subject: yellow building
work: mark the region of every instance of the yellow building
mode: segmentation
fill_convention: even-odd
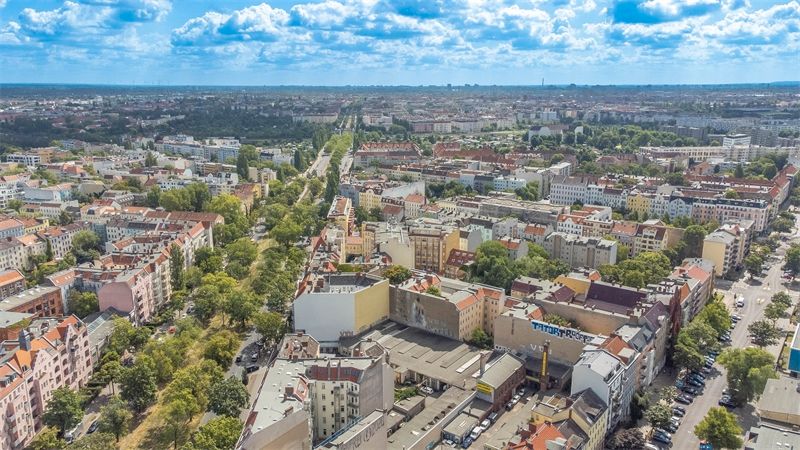
[[[439,273],[443,273],[448,258],[451,250],[456,249],[460,249],[460,233],[457,227],[428,222],[421,225],[416,225],[409,228],[408,235],[414,250],[414,269],[423,270]]]
[[[703,245],[702,257],[713,262],[715,275],[722,276],[734,267],[736,263],[736,238],[732,235],[723,231],[716,231],[706,236]]]
[[[365,211],[369,211],[374,208],[381,208],[381,191],[368,188],[360,192],[359,193],[359,207]]]
[[[340,337],[354,335],[389,317],[389,281],[379,278],[357,273],[340,273],[322,276],[310,282],[306,288],[293,303],[295,330],[302,330],[316,338],[322,347],[328,349],[337,347]]]
[[[595,270],[591,270],[586,272],[574,272],[564,275],[560,275],[553,281],[557,284],[560,284],[569,288],[577,294],[581,294],[585,295],[593,281],[599,281],[601,278],[600,274]]]
[[[627,198],[626,205],[627,209],[632,212],[636,212],[639,217],[641,217],[645,214],[650,214],[652,201],[648,195],[642,193],[638,193],[634,195],[629,195]]]

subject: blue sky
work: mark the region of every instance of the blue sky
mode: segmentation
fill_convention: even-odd
[[[318,85],[427,84],[539,84],[542,78],[553,84],[655,84],[763,82],[800,79],[800,0],[773,2],[754,0],[512,0],[274,0],[262,3],[239,0],[0,0],[0,82],[42,82],[132,84]]]

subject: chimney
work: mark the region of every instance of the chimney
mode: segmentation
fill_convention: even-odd
[[[31,349],[30,332],[26,329],[24,329],[19,331],[18,337],[19,345],[22,350],[29,351]]]
[[[284,393],[284,397],[287,398],[288,398],[294,395],[294,386],[293,388],[292,384],[287,384],[285,387]]]

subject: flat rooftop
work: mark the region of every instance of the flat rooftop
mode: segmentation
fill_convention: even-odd
[[[33,317],[33,315],[28,313],[22,313],[6,311],[0,311],[0,329],[9,327],[18,323],[24,320],[29,319]]]
[[[433,379],[439,380],[451,386],[456,386],[467,390],[474,389],[477,383],[476,376],[480,368],[480,349],[456,340],[450,339],[418,329],[388,321],[377,329],[368,332],[358,337],[360,339],[370,339],[377,342],[385,348],[390,354],[390,364],[396,372],[402,372],[411,371]]]
[[[0,301],[0,310],[9,310],[20,306],[26,303],[53,292],[55,291],[59,291],[60,289],[56,287],[41,286],[37,286],[1,300]]]
[[[454,408],[475,395],[474,391],[468,391],[455,387],[451,386],[437,398],[433,397],[426,397],[426,407],[418,414],[388,438],[389,449],[398,449],[411,448],[432,425],[439,422]],[[436,436],[437,441],[441,436]]]

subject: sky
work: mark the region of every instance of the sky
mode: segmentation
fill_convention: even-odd
[[[701,84],[794,81],[800,79],[800,0],[778,2],[754,0],[379,0],[271,0],[264,2],[237,0],[0,0],[0,83],[66,83],[196,85],[438,85],[448,84],[521,85],[558,84]]]

